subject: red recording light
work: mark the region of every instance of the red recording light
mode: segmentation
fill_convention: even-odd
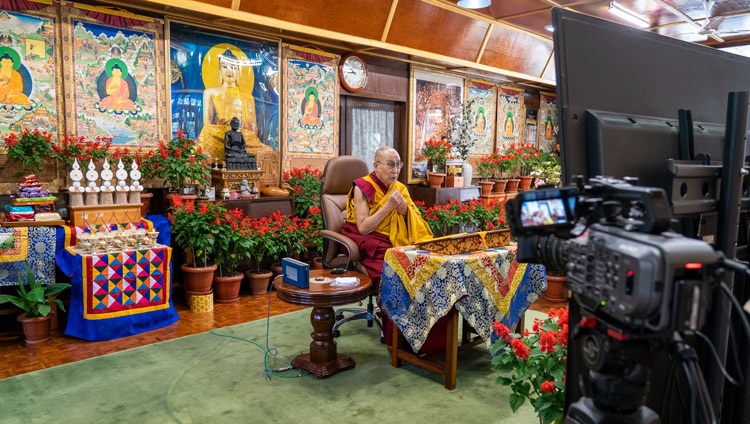
[[[700,263],[691,262],[685,264],[685,269],[695,270],[700,269],[702,268],[702,264]]]

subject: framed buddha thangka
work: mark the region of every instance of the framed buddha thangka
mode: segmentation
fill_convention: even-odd
[[[34,128],[55,134],[59,132],[60,111],[62,111],[62,96],[57,94],[61,92],[62,76],[57,39],[59,21],[56,7],[49,6],[33,12],[15,12],[7,10],[0,10],[0,138],[12,132],[18,132],[28,128]]]
[[[169,21],[170,51],[169,72],[171,88],[171,132],[174,136],[180,129],[188,138],[198,140],[206,153],[223,161],[224,155],[224,133],[230,129],[230,120],[236,116],[240,121],[240,129],[249,150],[259,155],[279,150],[279,108],[278,59],[279,41],[239,39],[211,33],[195,27]]]
[[[132,147],[155,147],[166,131],[165,106],[163,22],[137,15],[133,20],[123,16],[110,15],[111,10],[76,3],[76,7],[63,7],[64,39],[63,51],[67,93],[71,93],[72,97],[66,96],[66,116],[67,132],[89,138],[100,136],[112,137],[112,145]],[[92,11],[100,12],[100,19],[93,19],[87,12]]]
[[[464,80],[454,75],[434,72],[412,66],[410,82],[409,148],[407,154],[407,183],[418,183],[426,178],[428,158],[424,156],[423,151],[425,142],[431,139],[439,140],[443,136],[450,136],[453,120],[461,116]]]
[[[340,56],[321,51],[300,47],[284,45],[285,82],[283,92],[285,103],[284,141],[286,154],[301,157],[309,155],[313,157],[337,155],[338,150],[339,102],[339,85],[337,68]]]
[[[556,98],[556,93],[540,92],[540,104],[537,121],[538,123],[538,148],[546,152],[551,152],[556,150],[558,141],[557,139],[558,129],[558,114]]]
[[[507,86],[500,86],[498,97],[498,115],[497,138],[497,148],[503,149],[508,147],[512,144],[520,144],[523,131],[524,120],[522,115],[523,109],[524,91],[519,88]]]
[[[488,82],[473,80],[467,80],[467,99],[474,99],[471,109],[471,115],[475,124],[473,136],[474,140],[474,144],[469,155],[477,156],[481,156],[493,153],[495,141],[494,137],[495,131],[497,85]]]

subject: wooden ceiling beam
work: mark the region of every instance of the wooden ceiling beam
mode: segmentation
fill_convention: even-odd
[[[391,6],[381,37],[380,42],[386,42],[398,4],[398,0],[392,0]]]

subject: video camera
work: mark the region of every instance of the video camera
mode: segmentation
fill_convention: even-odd
[[[632,331],[643,330],[651,334],[698,329],[704,324],[710,284],[715,281],[717,254],[709,244],[668,231],[671,216],[666,194],[662,189],[633,186],[626,180],[599,177],[590,179],[586,185],[580,177],[576,186],[523,192],[509,201],[506,211],[511,232],[518,240],[517,261],[538,263],[567,272],[568,287],[584,312],[604,320],[611,326]]]
[[[579,176],[574,187],[543,189],[520,193],[505,206],[511,232],[518,240],[517,261],[539,263],[567,272],[569,288],[583,315],[579,323],[571,322],[570,336],[581,348],[581,359],[589,371],[586,377],[567,379],[574,384],[580,382],[586,395],[569,405],[565,422],[571,424],[614,422],[648,424],[660,422],[658,414],[643,404],[649,387],[648,361],[653,352],[668,346],[675,352],[693,351],[680,340],[679,334],[699,331],[705,323],[711,290],[719,278],[720,255],[707,243],[669,231],[671,216],[666,194],[662,189],[633,186],[629,181],[602,177],[592,178],[587,185]],[[702,379],[692,353],[682,356],[696,377]]]

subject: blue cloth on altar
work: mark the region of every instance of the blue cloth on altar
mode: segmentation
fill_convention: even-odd
[[[56,227],[52,226],[27,226],[23,227],[0,227],[0,286],[11,286],[18,285],[19,278],[26,283],[26,275],[25,270],[27,265],[35,274],[37,279],[46,285],[55,283],[55,269],[54,260],[56,249],[55,241]]]
[[[68,227],[59,227],[57,238],[58,249],[55,259],[62,272],[71,278],[71,297],[65,334],[90,341],[109,340],[136,334],[167,326],[177,321],[179,317],[172,302],[171,287],[171,248],[166,247],[93,256],[86,258],[64,247],[71,241],[71,232],[81,230]],[[157,243],[169,246],[171,236],[169,222],[163,215],[145,217],[159,233]]]

